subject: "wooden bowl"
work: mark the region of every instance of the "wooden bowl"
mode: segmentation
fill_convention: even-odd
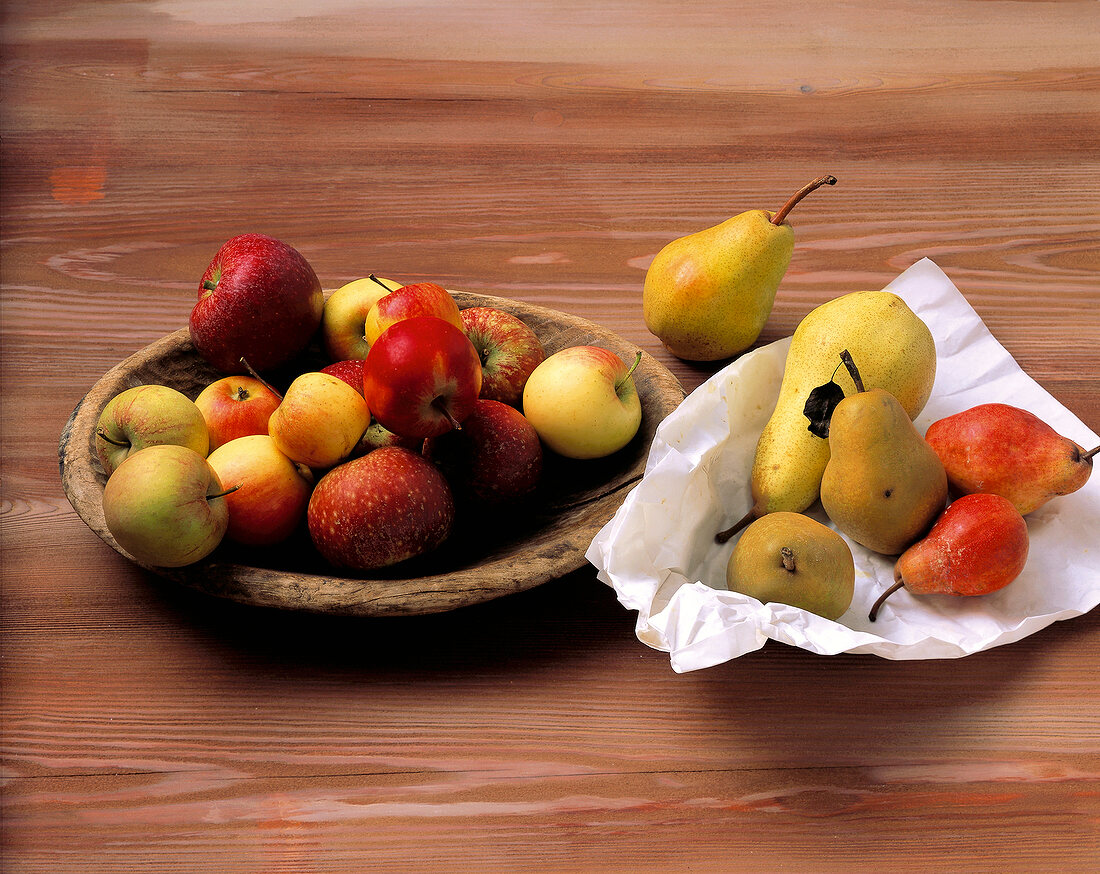
[[[76,406],[60,438],[59,451],[61,478],[67,498],[86,524],[115,551],[159,575],[208,594],[249,604],[325,613],[383,616],[441,612],[529,589],[584,566],[586,550],[597,532],[612,517],[632,485],[641,478],[656,427],[685,397],[679,381],[654,358],[644,353],[634,376],[644,412],[640,431],[627,447],[610,457],[594,461],[573,461],[546,452],[544,480],[536,494],[519,506],[492,513],[459,506],[452,535],[444,545],[428,555],[381,570],[356,575],[327,565],[311,544],[305,526],[286,543],[274,548],[247,548],[225,541],[203,561],[183,568],[159,568],[137,562],[117,544],[105,526],[101,499],[106,478],[94,448],[94,433],[102,408],[120,391],[139,384],[166,384],[194,399],[204,386],[220,376],[196,353],[184,328],[142,349],[107,372]],[[545,308],[492,296],[453,292],[460,307],[491,306],[513,313],[535,329],[548,355],[567,346],[602,345],[629,363],[637,352],[633,346],[595,323]],[[284,373],[268,376],[275,387],[283,388],[297,372],[321,367],[326,363],[314,347]]]

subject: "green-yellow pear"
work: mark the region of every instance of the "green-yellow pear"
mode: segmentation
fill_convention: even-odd
[[[715,361],[736,355],[755,343],[773,307],[775,295],[792,257],[794,234],[786,215],[803,197],[820,186],[836,184],[835,176],[822,176],[802,188],[776,213],[760,209],[743,212],[717,225],[670,242],[655,257],[647,270],[643,291],[643,316],[646,326],[678,358],[696,361]]]
[[[828,439],[810,431],[805,405],[812,390],[835,380],[846,396],[856,392],[855,383],[846,371],[837,372],[841,354],[847,349],[858,362],[865,388],[882,388],[897,399],[911,420],[922,410],[931,393],[936,371],[935,342],[926,324],[898,296],[888,291],[861,291],[834,298],[811,311],[796,328],[789,347],[777,403],[758,440],[751,475],[752,509],[736,524],[716,536],[722,543],[755,518],[778,511],[803,512],[818,499],[821,479],[830,456]]]
[[[734,548],[727,565],[727,589],[751,596],[764,603],[778,603],[796,606],[834,621],[846,612],[852,602],[855,575],[854,558],[846,542],[836,531],[803,514],[779,512],[758,519],[745,530]]]
[[[896,397],[880,388],[871,388],[843,398],[832,412],[828,427],[830,456],[821,480],[820,500],[831,521],[853,540],[876,553],[897,556],[924,534],[944,509],[948,496],[947,474],[939,457],[918,431]],[[844,362],[861,390],[860,374],[850,356]]]

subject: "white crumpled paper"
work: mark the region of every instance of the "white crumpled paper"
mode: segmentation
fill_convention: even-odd
[[[851,608],[836,622],[786,605],[766,604],[725,589],[725,568],[736,539],[718,546],[713,535],[742,517],[751,505],[749,478],[756,442],[777,400],[790,337],[743,355],[692,392],[656,431],[643,479],[628,495],[619,511],[597,535],[585,555],[626,608],[638,611],[636,634],[643,643],[670,654],[673,670],[683,672],[712,666],[762,647],[769,638],[822,654],[867,653],[891,659],[955,658],[1016,641],[1052,623],[1083,614],[1100,601],[1100,474],[1076,493],[1053,500],[1027,517],[1031,546],[1026,568],[1014,582],[996,593],[978,597],[891,595],[872,624],[866,616],[875,598],[893,582],[893,559],[876,555],[849,540],[856,562],[856,590]],[[924,258],[888,285],[927,323],[936,341],[938,365],[932,396],[915,423],[921,433],[935,420],[982,403],[1005,402],[1028,410],[1089,450],[1100,442],[1094,433],[1021,370],[938,266]],[[819,504],[808,513],[828,524]]]

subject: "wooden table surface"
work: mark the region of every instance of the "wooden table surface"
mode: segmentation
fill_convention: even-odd
[[[1100,857],[1100,618],[1094,613],[1054,625],[1018,643],[950,662],[816,655],[777,644],[711,669],[682,674],[634,637],[634,618],[590,567],[528,592],[446,614],[410,619],[336,619],[250,609],[181,590],[129,564],[89,532],[67,502],[57,474],[57,438],[74,405],[107,368],[187,321],[200,274],[221,242],[240,231],[265,231],[301,249],[329,289],[370,272],[502,295],[592,319],[660,358],[690,391],[718,368],[675,361],[644,328],[639,300],[646,263],[666,241],[753,207],[776,209],[797,186],[826,171],[840,180],[798,207],[795,255],[760,343],[786,336],[814,305],[844,292],[880,287],[925,255],[941,266],[1024,369],[1095,431],[1100,430],[1100,100],[1100,3],[863,1],[819,9],[791,3],[343,2],[9,2],[3,12],[2,610],[3,871],[921,871],[1090,870]]]

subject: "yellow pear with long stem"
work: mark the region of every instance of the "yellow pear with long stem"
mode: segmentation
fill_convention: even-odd
[[[835,176],[822,176],[803,187],[776,213],[760,209],[745,211],[719,224],[672,241],[657,254],[647,270],[643,290],[643,318],[648,329],[675,355],[683,360],[712,361],[728,358],[749,348],[759,336],[773,308],[775,296],[793,255],[794,232],[786,216],[801,199],[821,186],[837,184]]]

